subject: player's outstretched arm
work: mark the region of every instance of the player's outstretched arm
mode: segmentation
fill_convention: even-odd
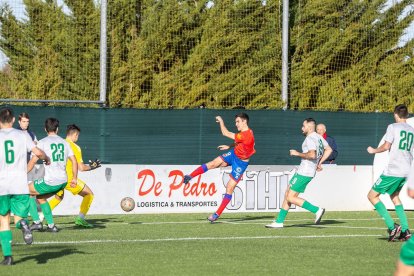
[[[370,146],[367,148],[367,152],[371,154],[382,153],[380,152],[388,151],[391,147],[392,144],[390,142],[386,141],[379,147],[378,148],[374,148]]]
[[[224,136],[234,140],[235,138],[235,133],[230,132],[226,127],[222,118],[220,117],[222,116],[216,116],[216,122],[219,123],[222,134]]]

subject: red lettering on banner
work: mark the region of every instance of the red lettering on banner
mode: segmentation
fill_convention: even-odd
[[[179,189],[183,183],[183,175],[182,171],[178,170],[174,170],[169,173],[169,177],[175,176],[171,184],[170,185],[169,197],[171,197],[172,191],[175,190]],[[177,183],[177,178],[179,175],[180,179],[179,183]]]
[[[183,195],[186,197],[190,195],[193,196],[198,196],[201,194],[204,196],[208,195],[212,196],[213,195],[217,192],[217,190],[214,183],[207,185],[207,183],[201,182],[200,184],[201,176],[202,175],[198,176],[198,177],[196,182],[191,184],[190,183],[184,184],[183,191]],[[179,170],[174,170],[170,172],[169,177],[174,177],[172,183],[170,184],[170,188],[169,197],[171,197],[173,191],[176,190],[180,189],[183,183],[183,173]],[[178,176],[180,179],[179,184],[177,181]]]
[[[144,178],[143,179],[139,188],[138,193],[139,196],[144,196],[153,191],[155,196],[159,196],[160,195],[162,191],[161,186],[162,186],[161,182],[154,183],[156,182],[155,175],[153,171],[149,169],[141,170],[138,174],[138,179]],[[149,178],[147,182],[151,182],[151,177],[152,179],[152,183],[148,185],[146,185],[147,176]]]

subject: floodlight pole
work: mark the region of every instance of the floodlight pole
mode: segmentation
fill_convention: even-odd
[[[106,101],[107,79],[107,0],[101,0],[100,26],[100,96],[99,100],[102,102],[102,106],[106,106]]]
[[[282,110],[286,110],[288,107],[288,81],[289,63],[288,65],[289,57],[289,0],[283,0],[282,26],[282,100],[284,105]]]

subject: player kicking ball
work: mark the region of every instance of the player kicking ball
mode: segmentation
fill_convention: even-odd
[[[265,226],[267,228],[283,228],[283,223],[292,204],[303,208],[315,214],[315,224],[319,224],[324,213],[325,209],[313,205],[304,199],[299,197],[299,193],[304,193],[307,186],[315,176],[316,172],[322,170],[321,164],[329,157],[332,152],[332,150],[324,138],[315,132],[316,124],[315,119],[309,118],[304,120],[302,127],[302,134],[306,137],[302,145],[302,153],[295,150],[290,150],[290,155],[300,157],[301,161],[299,168],[293,177],[290,181],[290,187],[286,190],[284,200],[279,214],[274,222]]]
[[[226,193],[217,211],[208,217],[208,220],[213,223],[218,219],[232,198],[233,191],[240,180],[249,163],[250,157],[256,152],[254,148],[255,142],[253,132],[248,126],[249,118],[246,113],[240,113],[235,116],[235,124],[239,132],[236,134],[229,131],[226,127],[223,120],[220,116],[216,116],[216,122],[219,123],[221,131],[224,137],[225,136],[235,141],[232,145],[222,145],[218,146],[218,149],[223,150],[229,150],[228,152],[219,156],[213,160],[207,163],[202,165],[190,174],[184,176],[184,183],[186,184],[193,178],[211,169],[228,166],[232,166],[232,170],[230,175],[230,179],[227,184]]]

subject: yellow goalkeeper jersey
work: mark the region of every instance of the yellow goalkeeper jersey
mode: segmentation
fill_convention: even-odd
[[[69,143],[69,144],[75,156],[78,163],[83,163],[82,152],[80,147],[76,144],[68,139],[65,140]],[[68,183],[72,180],[73,176],[72,167],[72,162],[69,158],[66,165],[66,170],[68,178]]]

